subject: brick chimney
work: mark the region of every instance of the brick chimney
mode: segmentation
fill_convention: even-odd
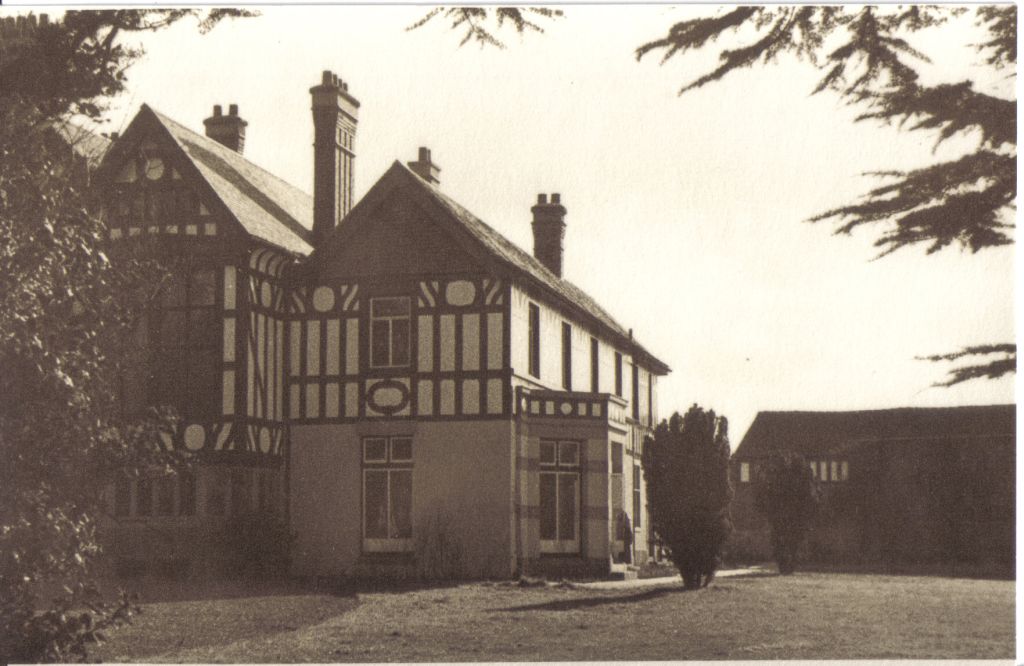
[[[534,256],[558,277],[562,277],[563,240],[566,226],[564,220],[566,208],[561,205],[560,194],[553,193],[549,204],[547,194],[539,194],[536,205],[531,208],[533,215],[532,227],[534,238]]]
[[[323,71],[321,84],[310,89],[315,136],[314,143],[314,202],[313,245],[318,244],[334,229],[350,210],[353,204],[353,189],[354,141],[358,119],[359,102],[348,93],[348,85],[330,71]]]
[[[205,128],[206,136],[229,148],[241,154],[244,148],[246,121],[239,117],[237,104],[230,104],[228,116],[223,115],[221,105],[214,105],[213,110],[213,115],[203,121]]]
[[[407,165],[411,170],[429,183],[434,184],[439,184],[439,180],[438,175],[441,169],[437,165],[432,162],[430,150],[425,147],[419,147],[418,161],[408,162]]]

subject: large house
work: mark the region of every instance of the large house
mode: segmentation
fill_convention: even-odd
[[[824,493],[823,511],[807,546],[807,556],[823,562],[887,564],[968,563],[1011,572],[1014,564],[1015,430],[1015,405],[940,408],[909,408],[843,412],[759,412],[731,459],[732,478],[736,493],[732,509],[736,530],[733,540],[763,553],[767,550],[767,526],[757,510],[754,488],[759,466],[773,452],[785,450],[803,455]]]
[[[586,294],[561,275],[566,209],[557,194],[539,195],[532,209],[533,255],[522,250],[443,193],[430,151],[421,147],[415,162],[393,164],[358,203],[353,200],[353,175],[359,103],[336,75],[328,71],[311,91],[315,139],[313,197],[243,157],[247,124],[233,105],[205,119],[205,137],[144,105],[122,136],[113,141],[100,172],[112,244],[157,236],[180,271],[147,320],[145,368],[126,393],[140,403],[174,404],[184,419],[165,445],[191,452],[201,462],[195,475],[124,482],[111,492],[115,532],[127,553],[187,560],[207,533],[220,529],[232,515],[260,508],[281,512],[295,536],[292,571],[307,575],[354,575],[389,568],[408,569],[439,543],[457,551],[458,575],[473,577],[556,571],[607,573],[623,555],[625,514],[634,532],[632,557],[644,560],[649,542],[640,461],[641,442],[657,419],[656,380],[670,370]]]

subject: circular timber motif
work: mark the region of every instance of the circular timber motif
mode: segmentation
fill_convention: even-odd
[[[325,286],[321,286],[314,289],[312,300],[314,308],[320,312],[326,312],[334,307],[335,300],[334,291],[329,287]]]
[[[191,451],[195,451],[200,449],[204,446],[206,435],[204,428],[198,424],[191,424],[185,429],[184,438],[184,443],[186,448]]]
[[[570,415],[573,410],[572,403],[568,402],[563,402],[560,406],[560,410],[562,414],[567,416]]]
[[[447,285],[445,293],[446,299],[449,305],[461,307],[469,305],[474,302],[476,295],[476,289],[473,283],[465,280],[461,280],[451,282]]]
[[[375,411],[388,415],[393,414],[405,408],[409,402],[409,392],[407,387],[402,383],[396,380],[384,380],[374,385],[367,393],[367,404]]]

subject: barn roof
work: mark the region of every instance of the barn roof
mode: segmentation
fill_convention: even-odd
[[[312,229],[313,213],[312,196],[256,165],[237,152],[203,135],[193,131],[143,104],[143,112],[148,110],[168,132],[236,219],[249,234],[282,249],[304,256],[313,250],[308,241]]]
[[[1015,435],[1015,404],[929,408],[902,408],[840,412],[818,411],[769,411],[759,412],[734,453],[736,458],[757,458],[778,450],[788,450],[807,456],[843,451],[869,442],[890,442],[929,439],[968,439],[986,437],[1008,437],[1012,440]]]

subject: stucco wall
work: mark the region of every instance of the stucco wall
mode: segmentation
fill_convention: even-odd
[[[291,525],[297,536],[293,561],[294,573],[301,575],[350,575],[362,556],[362,480],[361,439],[368,436],[401,435],[413,437],[413,539],[419,549],[430,531],[445,530],[446,541],[459,551],[460,573],[464,577],[510,576],[515,566],[511,542],[513,514],[512,505],[513,469],[512,424],[508,421],[480,421],[394,422],[299,426],[292,429],[291,485]]]

